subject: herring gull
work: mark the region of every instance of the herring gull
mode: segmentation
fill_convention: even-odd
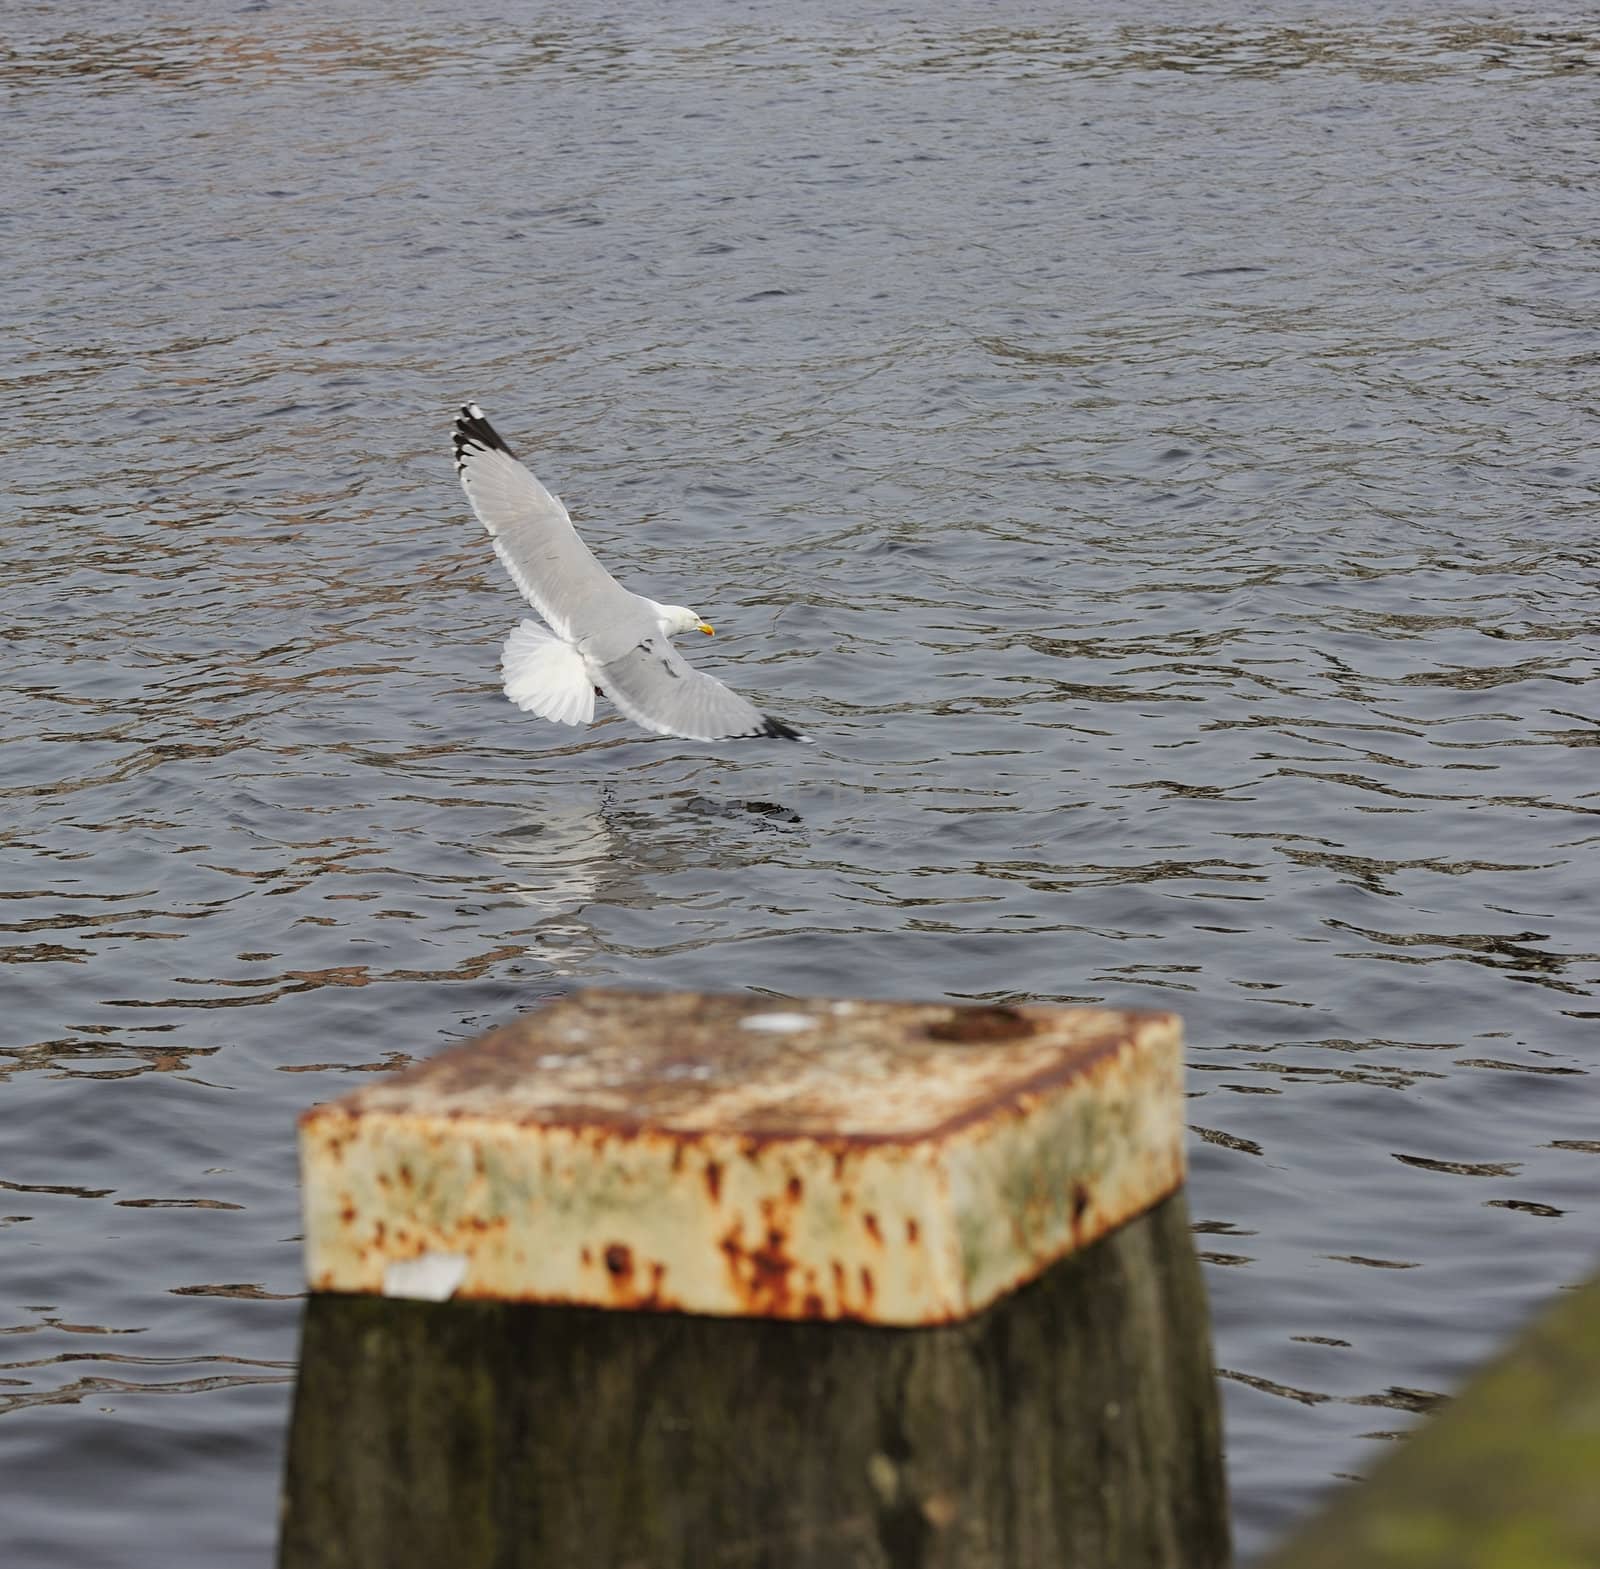
[[[696,630],[709,635],[713,629],[692,609],[659,603],[624,589],[602,566],[579,537],[563,504],[512,454],[476,403],[468,402],[456,417],[453,441],[456,467],[467,497],[513,581],[547,626],[525,619],[507,636],[501,659],[504,692],[517,707],[558,723],[583,727],[593,718],[597,687],[629,719],[654,733],[702,741],[755,737],[809,741],[787,723],[762,712],[717,679],[692,668],[670,641],[675,634]]]

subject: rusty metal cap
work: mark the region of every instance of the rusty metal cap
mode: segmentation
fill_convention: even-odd
[[[312,1289],[440,1298],[450,1296],[736,1315],[920,1324],[962,1319],[1168,1195],[1183,1179],[1181,1028],[1175,1015],[1041,1006],[997,1007],[589,991],[552,1003],[409,1072],[303,1114],[300,1125],[308,1276]]]

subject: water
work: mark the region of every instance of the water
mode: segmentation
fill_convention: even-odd
[[[1596,547],[1597,36],[1576,12],[1219,4],[1213,10],[932,5],[874,15],[756,3],[466,15],[442,5],[66,3],[12,5],[0,47],[7,427],[0,938],[5,1119],[0,1124],[0,1557],[40,1569],[266,1563],[299,1306],[294,1114],[580,982],[1176,1006],[1191,1034],[1192,1195],[1214,1303],[1240,1547],[1255,1553],[1340,1476],[1365,1472],[1430,1401],[1594,1257],[1600,1168]],[[497,643],[520,613],[450,473],[448,417],[475,394],[632,587],[704,612],[721,634],[690,652],[820,745],[681,745],[612,722],[577,737],[517,714],[495,690]]]

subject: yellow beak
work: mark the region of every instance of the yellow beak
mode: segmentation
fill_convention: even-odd
[[[714,628],[708,623],[701,621],[697,629],[704,634],[709,636],[714,635]]]

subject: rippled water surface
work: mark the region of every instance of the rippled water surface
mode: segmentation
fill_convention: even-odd
[[[460,7],[18,1],[0,21],[6,423],[0,861],[0,1384],[1,1558],[20,1567],[265,1564],[299,1312],[294,1114],[579,982],[1175,1006],[1191,1035],[1192,1198],[1213,1295],[1240,1547],[1255,1553],[1337,1476],[1359,1473],[1539,1301],[1589,1267],[1600,1217],[1600,783],[1596,749],[1600,39],[1574,12],[1327,6],[926,6],[857,15],[810,6]],[[579,735],[519,715],[496,690],[497,643],[521,611],[453,482],[447,422],[471,393],[568,502],[603,559],[639,590],[696,605],[723,634],[693,655],[820,743],[695,745],[647,738],[615,719]]]

